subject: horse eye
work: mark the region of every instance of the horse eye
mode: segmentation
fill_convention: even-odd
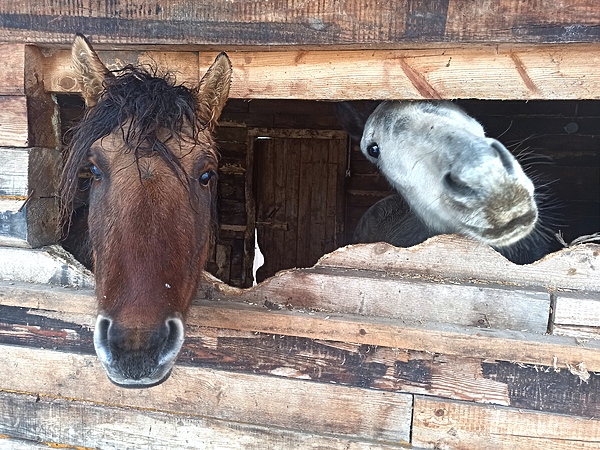
[[[99,168],[95,165],[93,165],[90,167],[90,171],[94,177],[94,179],[98,180],[102,178],[102,173]]]
[[[208,170],[200,175],[199,179],[200,183],[204,186],[207,186],[209,183],[214,174],[215,173],[211,170]]]
[[[377,143],[372,143],[367,147],[367,151],[368,155],[375,159],[379,158],[380,154],[380,151]]]

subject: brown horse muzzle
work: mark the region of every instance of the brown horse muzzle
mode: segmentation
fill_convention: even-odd
[[[98,356],[104,367],[111,382],[121,387],[128,388],[146,388],[160,384],[168,378],[184,340],[184,323],[178,315],[167,319],[162,326],[157,329],[128,329],[121,326],[105,315],[99,314],[96,323],[94,334],[94,345]]]

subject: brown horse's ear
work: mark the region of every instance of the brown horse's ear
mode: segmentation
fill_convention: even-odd
[[[94,106],[97,102],[104,88],[103,83],[105,78],[111,74],[106,67],[100,60],[98,56],[84,36],[78,33],[72,46],[72,60],[76,75],[77,80],[81,88],[83,97],[87,106]]]
[[[231,63],[226,53],[221,52],[215,60],[201,80],[198,89],[198,115],[203,121],[207,122],[208,126],[211,130],[215,127],[218,119],[228,98],[231,83],[232,69]]]

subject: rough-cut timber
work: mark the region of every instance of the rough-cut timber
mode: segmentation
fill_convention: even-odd
[[[187,318],[186,341],[171,378],[159,387],[141,391],[124,390],[110,384],[94,354],[92,329],[95,316],[95,299],[92,290],[0,281],[0,356],[4,372],[0,384],[0,433],[14,442],[31,440],[52,445],[116,448],[116,441],[163,447],[161,436],[168,436],[170,448],[239,448],[240,438],[246,448],[324,448],[391,449],[411,445],[415,448],[483,449],[488,441],[500,448],[594,448],[597,439],[600,395],[600,341],[519,330],[528,311],[545,310],[552,330],[555,318],[577,323],[574,313],[550,314],[561,294],[569,302],[597,302],[599,245],[589,244],[564,250],[530,266],[514,266],[492,251],[463,238],[442,235],[414,248],[400,249],[378,244],[353,246],[338,250],[312,268],[283,272],[269,282],[244,290],[227,287],[208,277]],[[410,299],[420,304],[419,290],[444,285],[443,299],[450,310],[454,307],[467,317],[482,307],[485,311],[483,323],[462,324],[460,314],[444,315],[442,305],[422,307],[433,312],[429,320],[386,317],[391,309],[364,294],[388,290],[387,303],[401,301],[389,291],[394,282],[406,292],[405,304],[398,305],[410,315]],[[494,290],[511,292],[515,305],[498,310],[477,299],[464,293],[471,287],[490,299]],[[562,438],[545,430],[554,422],[567,428]],[[339,286],[347,291],[334,302],[329,297]],[[32,420],[16,422],[8,418],[26,415]],[[287,292],[272,280],[293,286]],[[100,426],[109,426],[110,434],[99,433]],[[337,281],[323,285],[323,275]],[[411,292],[408,281],[422,287]],[[63,433],[63,429],[77,429],[78,433]],[[363,294],[356,289],[367,281]],[[596,322],[579,320],[589,327]]]
[[[57,242],[60,236],[58,189],[59,178],[62,165],[62,156],[59,149],[34,147],[35,148],[0,148],[0,245],[8,245],[22,247],[37,247]]]
[[[479,449],[510,450],[517,449],[540,450],[564,450],[596,449],[600,444],[600,422],[596,419],[586,419],[530,412],[505,408],[493,408],[456,402],[445,402],[425,397],[415,396],[415,411],[413,427],[413,443],[421,448],[466,450]]]
[[[600,54],[597,44],[573,44],[569,45],[511,46],[478,46],[412,50],[360,50],[338,51],[325,50],[253,51],[229,51],[233,66],[233,80],[230,94],[231,98],[312,99],[318,100],[475,98],[489,99],[600,99]],[[146,63],[154,61],[160,68],[173,70],[181,81],[192,81],[207,69],[215,56],[214,52],[186,52],[180,53],[148,51],[100,51],[99,56],[111,67],[136,62]],[[66,51],[55,51],[45,59],[45,88],[51,92],[76,92],[78,88],[70,67],[70,53]]]
[[[267,2],[260,0],[222,0],[197,2],[192,0],[159,0],[151,3],[139,0],[126,0],[118,2],[76,2],[60,0],[54,2],[17,0],[0,6],[0,39],[24,42],[67,43],[75,30],[94,37],[97,41],[107,43],[163,44],[242,45],[302,45],[307,46],[330,45],[339,47],[348,45],[393,46],[435,42],[479,42],[510,43],[587,42],[600,40],[600,17],[595,0],[584,0],[523,2],[519,0],[504,0],[492,2],[476,2],[469,0],[438,0],[426,1],[406,0],[390,2],[352,0],[309,2],[293,0]]]

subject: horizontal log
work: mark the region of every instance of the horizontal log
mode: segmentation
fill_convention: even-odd
[[[0,280],[9,280],[8,283],[38,283],[46,286],[51,289],[52,285],[69,286],[80,288],[93,288],[95,284],[93,274],[82,266],[74,257],[59,246],[55,245],[36,250],[0,246]],[[51,290],[46,291],[46,297],[51,296]]]
[[[515,265],[487,246],[478,244],[470,239],[454,235],[439,235],[411,248],[402,249],[383,243],[354,245],[341,248],[321,258],[317,265],[321,267],[373,270],[393,275],[452,282],[477,282],[514,286],[543,288],[551,292],[561,290],[578,290],[596,292],[600,291],[600,286],[597,281],[600,276],[600,244],[587,244],[570,247],[546,256],[541,260],[529,265]]]
[[[554,45],[530,46],[488,46],[411,50],[357,50],[335,51],[322,50],[300,51],[229,51],[233,67],[233,78],[230,97],[237,98],[342,100],[361,99],[430,99],[445,98],[514,99],[600,99],[600,75],[596,69],[600,63],[597,46],[592,44],[576,44],[567,46]],[[179,57],[171,52],[167,58],[155,52],[112,51],[99,53],[102,60],[109,65],[157,60],[160,68],[180,71],[182,79],[192,79],[205,72],[216,56],[216,52],[200,52],[196,64],[188,52]],[[65,93],[79,91],[70,67],[70,54],[66,51],[56,51],[45,60],[45,87],[48,92]]]
[[[349,439],[337,436],[317,435],[301,431],[219,420],[195,415],[173,414],[145,409],[118,408],[100,404],[76,401],[69,399],[53,399],[41,396],[0,392],[0,426],[0,433],[21,438],[43,442],[53,448],[97,448],[117,450],[139,448],[150,448],[160,450],[204,448],[208,450],[235,449],[296,449],[369,450],[374,448],[372,440]],[[377,448],[388,450],[406,448],[398,444],[377,443]],[[11,420],[16,417],[27,417],[27,420]]]
[[[226,299],[265,305],[269,308],[328,311],[339,313],[375,316],[398,319],[401,323],[416,323],[435,322],[477,327],[525,331],[542,334],[547,332],[550,306],[550,295],[543,289],[528,288],[467,282],[424,280],[359,269],[341,270],[329,267],[282,272],[262,283],[259,289],[244,291],[232,296],[221,295],[219,284],[214,291],[208,288],[203,292],[206,298]],[[259,230],[264,226],[273,228],[281,224],[272,225],[257,223]],[[230,289],[223,286],[225,293]]]
[[[164,412],[178,417],[191,416],[212,421],[229,421],[237,423],[247,430],[250,426],[283,428],[295,433],[325,434],[346,440],[370,439],[375,441],[398,442],[409,440],[412,411],[412,395],[354,388],[327,383],[312,383],[307,381],[228,372],[199,367],[175,366],[171,380],[155,388],[144,390],[130,390],[117,387],[109,382],[101,365],[95,356],[15,346],[0,345],[3,355],[12,363],[0,382],[0,391],[37,393],[42,403],[61,398],[77,403],[86,403],[90,411],[113,411],[125,420],[143,411],[152,413]],[[35,439],[34,430],[25,429],[11,421],[0,420],[0,433],[23,438]],[[99,443],[76,443],[63,436],[42,439],[59,443],[106,448]],[[90,431],[97,426],[97,422],[82,423],[77,435],[84,435],[82,428]],[[47,424],[47,429],[60,433],[64,427],[55,427],[53,418]],[[34,406],[27,402],[15,407],[16,411],[22,412]],[[0,398],[0,417],[7,412],[5,403]],[[171,441],[171,448],[180,448],[178,444],[186,441]],[[128,430],[135,438],[144,439],[134,430]]]
[[[433,395],[444,398],[512,406],[527,409],[596,418],[600,413],[600,377],[587,371],[585,365],[571,366],[568,371],[559,368],[461,356],[453,356],[373,345],[267,334],[191,325],[188,330],[183,350],[177,364],[186,369],[183,373],[176,371],[170,383],[179,386],[186,383],[186,373],[199,377],[191,368],[200,368],[200,375],[208,368],[250,375],[260,374],[300,380],[311,380],[328,386],[332,384],[376,389],[380,391]],[[0,345],[17,345],[18,350],[4,350],[4,354],[24,363],[10,371],[4,388],[19,391],[32,389],[40,383],[49,384],[40,370],[32,371],[37,381],[30,380],[28,361],[38,365],[39,354],[29,354],[27,349],[53,349],[63,354],[74,353],[82,357],[93,355],[92,332],[93,314],[80,314],[14,306],[0,305]],[[44,391],[49,395],[60,395],[72,398],[88,398],[87,386],[99,384],[98,393],[106,381],[100,369],[99,380],[89,372],[86,378],[69,376],[69,381],[54,380],[52,392]],[[328,419],[318,419],[324,431],[356,433],[349,418],[326,429],[337,418],[334,414]],[[233,388],[226,388],[235,399],[246,397]],[[233,383],[245,386],[250,383],[234,376]],[[382,436],[385,421],[380,421],[378,436]],[[227,404],[223,398],[219,403],[224,409]],[[316,394],[321,388],[317,386],[311,389]],[[321,392],[318,396],[325,399],[328,394]],[[281,386],[273,385],[272,389],[281,390]],[[265,394],[270,388],[259,388]],[[364,399],[360,404],[367,405],[369,400]],[[294,413],[294,417],[300,419],[301,413]],[[366,425],[368,417],[359,420]],[[29,302],[36,302],[34,293]],[[374,430],[365,430],[365,437]]]
[[[426,448],[453,449],[498,449],[564,450],[595,449],[600,445],[600,421],[541,413],[537,413],[502,407],[486,407],[459,402],[442,401],[417,395],[415,399],[412,441],[414,445]]]
[[[565,3],[545,0],[535,3],[524,3],[517,0],[502,0],[490,4],[461,0],[418,2],[406,1],[385,3],[373,1],[346,0],[338,2],[307,3],[300,0],[281,2],[264,2],[260,0],[218,0],[200,3],[190,0],[159,0],[151,4],[138,0],[123,0],[117,3],[74,4],[66,0],[50,3],[38,0],[31,2],[20,2],[0,6],[0,40],[26,42],[70,42],[74,30],[93,36],[95,41],[111,45],[115,43],[228,45],[296,45],[309,46],[328,45],[335,46],[362,45],[372,47],[404,46],[434,42],[586,42],[599,40],[597,9],[594,0],[571,0]]]
[[[396,319],[304,311],[267,310],[263,307],[227,301],[196,301],[190,310],[187,322],[190,329],[199,326],[336,341],[470,357],[565,368],[569,366],[576,367],[582,363],[590,371],[600,371],[600,341],[588,341],[583,345],[575,338],[487,328],[464,327],[441,323],[405,324]],[[31,307],[57,312],[55,318],[73,314],[85,317],[87,321],[95,315],[94,296],[92,292],[61,290],[59,294],[54,290],[43,286],[9,285],[5,282],[0,282],[0,292],[3,304],[8,306]]]

